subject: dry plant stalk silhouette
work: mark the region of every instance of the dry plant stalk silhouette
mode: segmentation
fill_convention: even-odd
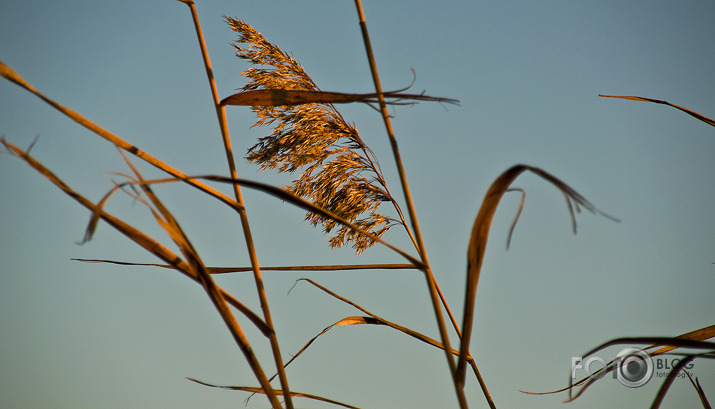
[[[387,106],[429,102],[458,103],[453,99],[406,93],[406,89],[383,92],[361,3],[355,2],[368,60],[375,87],[375,93],[323,92],[293,57],[265,39],[258,31],[237,18],[224,17],[238,38],[233,45],[237,56],[252,66],[241,73],[249,80],[236,94],[220,99],[193,0],[179,0],[189,6],[219,123],[230,175],[187,175],[41,93],[1,61],[0,74],[112,144],[118,149],[132,173],[115,173],[121,180],[96,204],[77,192],[24,150],[5,140],[0,140],[6,151],[29,165],[91,213],[84,241],[90,240],[99,222],[103,221],[158,258],[163,264],[148,264],[178,271],[201,285],[225,323],[257,381],[258,386],[221,386],[191,378],[187,379],[208,386],[265,395],[272,408],[293,408],[293,398],[304,398],[349,408],[356,407],[333,399],[290,389],[285,369],[317,340],[337,326],[381,325],[443,351],[460,408],[468,408],[465,386],[467,367],[471,368],[489,407],[496,407],[469,347],[474,328],[475,300],[491,223],[503,194],[514,189],[522,191],[522,201],[509,233],[509,238],[524,204],[524,190],[510,188],[515,179],[524,172],[534,173],[556,187],[564,196],[576,232],[576,214],[582,208],[610,218],[564,182],[540,168],[518,164],[504,171],[490,186],[477,213],[468,246],[463,318],[460,326],[440,288],[430,266]],[[438,340],[385,318],[309,279],[299,280],[360,311],[364,316],[348,316],[326,327],[284,363],[263,284],[262,271],[345,271],[362,269],[413,269],[424,274],[439,333]],[[332,248],[351,245],[358,254],[375,245],[386,246],[408,262],[400,264],[326,265],[260,267],[255,249],[240,188],[255,189],[307,211],[306,219],[314,226],[321,225]],[[248,267],[208,267],[175,217],[154,192],[151,186],[166,183],[184,183],[231,207],[240,218],[250,262]],[[250,106],[257,118],[256,126],[272,127],[271,134],[258,140],[245,157],[261,169],[300,174],[291,185],[280,188],[238,177],[226,117],[226,106]],[[334,104],[367,103],[381,115],[392,150],[403,198],[392,195],[377,158],[352,124],[345,120]],[[589,352],[587,356],[612,345],[653,343],[651,355],[665,354],[682,347],[698,349],[702,352],[686,354],[685,362],[698,358],[715,359],[715,344],[704,341],[715,336],[715,325],[675,337],[623,338],[610,341]],[[105,205],[120,190],[145,206],[180,251],[175,253],[137,227],[106,212]],[[251,271],[263,314],[257,314],[214,282],[212,275]],[[277,374],[269,377],[234,314],[235,310],[247,317],[268,342]],[[389,243],[382,237],[393,226],[400,226],[415,248],[406,250]],[[146,179],[133,164],[127,153],[169,175],[164,179]],[[579,397],[596,380],[585,378],[553,393],[568,391],[570,401]],[[602,96],[668,104],[714,126],[712,119],[663,101],[637,97]],[[206,184],[210,181],[231,184],[235,198],[227,196]],[[698,379],[690,379],[705,408],[710,406]],[[670,385],[666,381],[651,406],[658,408]],[[451,346],[445,315],[460,343],[456,349]],[[80,260],[128,265],[148,265],[126,261]],[[602,370],[613,371],[613,361]],[[389,216],[380,205],[388,203]],[[671,370],[676,374],[685,364]]]

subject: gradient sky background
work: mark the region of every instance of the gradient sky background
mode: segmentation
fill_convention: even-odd
[[[549,391],[567,385],[571,359],[603,342],[623,336],[673,336],[713,324],[715,316],[715,128],[664,105],[598,98],[599,93],[659,98],[715,117],[715,1],[364,1],[364,6],[384,89],[404,88],[417,73],[413,91],[460,99],[461,107],[428,103],[392,109],[394,124],[435,275],[455,312],[461,315],[468,235],[485,191],[500,173],[518,162],[538,166],[564,180],[619,223],[586,212],[578,216],[579,232],[574,237],[562,195],[547,182],[526,173],[513,185],[527,190],[526,205],[507,253],[504,242],[520,196],[507,194],[495,218],[478,293],[472,350],[498,408],[556,408],[647,407],[663,378],[632,390],[612,380],[601,381],[576,402],[563,406],[564,394],[533,398],[517,391]],[[101,258],[141,262],[157,261],[109,227],[101,224],[93,242],[79,246],[90,214],[16,158],[0,154],[0,400],[7,408],[240,408],[248,394],[202,387],[185,380],[187,376],[218,384],[253,385],[257,383],[203,290],[181,275],[163,269],[78,263],[70,258]],[[177,1],[25,1],[6,2],[0,15],[0,59],[44,93],[188,174],[227,174],[208,86],[188,8]],[[335,327],[288,369],[291,387],[367,408],[438,408],[457,407],[443,352],[384,327]],[[220,17],[224,14],[243,19],[298,59],[322,90],[352,92],[374,91],[352,1],[220,1],[197,2],[221,97],[227,96],[246,82],[237,74],[248,66],[236,58],[229,44],[235,37]],[[287,294],[296,279],[307,276],[386,318],[437,338],[424,279],[415,271],[374,271],[370,272],[264,273],[273,315],[286,359],[329,324],[360,312],[303,283]],[[25,148],[39,135],[33,154],[77,190],[96,201],[111,188],[108,172],[128,171],[115,149],[14,84],[0,82],[0,135]],[[358,258],[349,250],[330,251],[321,232],[302,221],[304,212],[260,193],[243,190],[261,265],[404,262],[388,250],[373,247]],[[231,210],[179,184],[155,189],[187,230],[208,265],[248,266],[238,219]],[[387,139],[378,114],[364,105],[339,107],[378,156],[393,191],[399,191]],[[254,121],[248,108],[230,107],[228,113],[235,151],[241,154],[269,129],[248,130]],[[106,208],[168,243],[143,206],[117,194]],[[221,276],[217,282],[259,311],[250,275]],[[692,407],[699,404],[689,381],[677,379],[663,407]],[[291,181],[238,160],[240,176],[279,185]],[[711,400],[715,397],[715,366],[698,360],[694,368]],[[245,328],[260,358],[270,368],[267,343],[253,329]],[[488,407],[472,376],[466,388],[472,408]],[[409,249],[405,235],[396,227],[384,238]],[[268,407],[265,398],[254,397],[248,407]],[[296,407],[327,407],[299,399]],[[162,175],[143,165],[146,178]]]

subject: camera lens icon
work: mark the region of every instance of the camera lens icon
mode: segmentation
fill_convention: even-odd
[[[616,376],[620,383],[627,387],[636,388],[644,385],[650,380],[653,374],[653,363],[649,354],[641,349],[633,348],[625,348],[618,354],[619,362],[616,368]]]

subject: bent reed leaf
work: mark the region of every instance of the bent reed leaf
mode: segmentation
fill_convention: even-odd
[[[364,325],[368,324],[377,325],[385,325],[379,318],[359,316],[349,316],[351,317],[346,317],[329,326],[308,341],[298,352],[294,354],[290,360],[285,363],[285,368],[289,365],[301,355],[313,342],[336,326],[351,325]]]
[[[379,104],[378,94],[374,93],[361,94],[332,92],[297,90],[273,89],[258,89],[260,90],[245,91],[230,96],[222,100],[220,105],[257,106],[283,106],[308,104],[313,103],[330,104],[360,102],[367,104]],[[411,94],[401,93],[402,90],[383,93],[383,97],[393,99],[385,102],[390,105],[409,105],[414,104],[418,101],[431,101],[458,104],[457,100],[449,98],[435,97],[419,94]]]
[[[295,59],[267,40],[257,31],[241,20],[225,17],[231,29],[239,35],[233,45],[239,58],[249,61],[254,66],[241,73],[249,80],[240,93],[224,99],[223,104],[250,104],[257,118],[255,126],[273,126],[271,135],[260,138],[256,144],[248,150],[246,158],[261,169],[277,169],[279,173],[301,171],[301,176],[285,189],[347,220],[374,235],[369,236],[310,211],[305,217],[313,226],[322,225],[324,233],[328,234],[336,230],[329,240],[330,247],[337,248],[350,243],[358,254],[376,243],[375,237],[379,238],[394,225],[405,222],[379,213],[378,209],[383,202],[392,202],[399,214],[399,207],[389,191],[375,155],[360,137],[355,127],[348,123],[327,99],[337,99],[339,94],[323,93]]]
[[[658,104],[662,104],[670,106],[682,111],[694,117],[699,120],[704,122],[712,126],[715,126],[715,120],[711,119],[689,109],[670,103],[666,101],[648,98],[633,96],[623,96],[607,95],[599,94],[599,97],[610,98],[614,98],[646,102],[650,102]]]
[[[581,207],[609,218],[615,219],[599,211],[581,195],[559,179],[539,168],[520,164],[512,167],[503,173],[493,182],[485,196],[474,223],[468,248],[467,262],[467,278],[462,329],[463,332],[460,345],[460,354],[457,366],[457,379],[460,384],[464,384],[469,346],[473,327],[476,292],[492,220],[502,197],[508,190],[512,182],[523,172],[530,171],[549,181],[563,193],[572,219],[574,234],[576,230],[576,222],[574,210],[579,213]]]

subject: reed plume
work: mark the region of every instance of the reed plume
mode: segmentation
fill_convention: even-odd
[[[272,134],[262,138],[247,152],[246,158],[261,169],[277,169],[280,173],[301,171],[300,176],[284,189],[338,215],[380,238],[394,224],[405,224],[400,220],[379,213],[378,209],[383,202],[392,202],[399,214],[399,207],[390,193],[375,155],[361,138],[355,127],[347,122],[332,103],[308,103],[297,105],[252,105],[257,121],[254,126],[272,126]],[[261,90],[321,91],[317,85],[293,57],[265,39],[259,32],[241,20],[225,17],[231,29],[239,35],[233,45],[239,58],[249,61],[253,66],[241,72],[249,82],[241,88],[242,92]],[[321,224],[326,234],[336,231],[329,240],[331,247],[337,248],[350,243],[358,254],[375,243],[374,239],[310,211],[305,218],[314,226]]]

